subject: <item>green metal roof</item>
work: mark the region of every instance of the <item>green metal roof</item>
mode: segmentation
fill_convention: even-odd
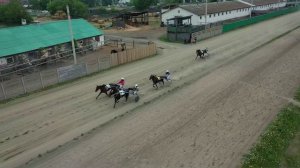
[[[53,46],[59,44],[65,43],[71,41],[70,38],[68,23],[68,20],[62,20],[60,21],[56,21],[52,22],[29,25],[9,28],[4,28],[0,29],[0,58],[3,57],[16,54],[34,50],[45,47]],[[82,39],[99,35],[103,35],[102,31],[96,28],[85,20],[83,19],[72,19],[72,25],[74,37],[76,39]]]

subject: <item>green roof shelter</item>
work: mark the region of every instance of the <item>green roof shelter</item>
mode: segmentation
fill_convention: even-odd
[[[66,43],[71,41],[70,36],[68,24],[68,20],[63,20],[59,21],[55,21],[51,22],[28,25],[8,28],[0,28],[0,58],[8,56],[22,53],[56,45]],[[76,40],[99,36],[103,35],[103,32],[92,25],[83,19],[72,19],[72,26],[74,38]]]

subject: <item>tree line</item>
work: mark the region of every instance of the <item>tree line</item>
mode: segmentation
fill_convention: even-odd
[[[86,18],[88,15],[88,7],[94,7],[99,5],[104,6],[110,5],[118,3],[119,0],[29,0],[30,8],[36,10],[48,10],[53,16],[56,12],[60,10],[66,12],[66,5],[69,5],[70,11],[72,18]],[[26,19],[27,22],[31,22],[33,20],[26,10],[23,6],[20,0],[11,0],[8,4],[0,6],[0,23],[9,24],[7,25],[16,24],[21,24],[21,19]],[[182,0],[131,0],[129,5],[133,6],[138,10],[143,10],[147,9],[151,6],[155,6],[158,4],[162,5],[165,4],[178,4],[184,1]],[[199,2],[199,0],[185,0],[184,2],[195,2]],[[207,0],[210,1],[218,1],[216,0]]]

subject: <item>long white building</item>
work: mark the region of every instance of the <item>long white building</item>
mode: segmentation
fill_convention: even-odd
[[[168,19],[180,16],[181,17],[192,16],[191,23],[193,25],[199,25],[218,22],[226,20],[239,18],[244,17],[250,15],[252,10],[268,10],[286,6],[286,2],[282,0],[245,0],[245,2],[239,1],[229,1],[225,2],[207,3],[207,16],[206,13],[206,4],[193,4],[181,5],[175,8],[165,12],[162,15],[162,21],[166,25]]]

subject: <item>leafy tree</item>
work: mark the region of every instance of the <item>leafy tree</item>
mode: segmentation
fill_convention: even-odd
[[[88,13],[87,7],[85,4],[78,0],[53,0],[52,2],[48,4],[48,8],[49,12],[53,15],[54,14],[58,11],[61,10],[67,13],[66,8],[67,5],[69,5],[70,13],[71,16],[75,18],[83,18],[87,17]]]
[[[0,22],[2,22],[6,24],[21,24],[21,19],[26,19],[27,22],[31,22],[32,20],[32,18],[26,11],[19,0],[11,0],[8,4],[1,6],[0,7]]]
[[[164,4],[179,4],[183,3],[183,0],[162,0],[161,3]],[[188,3],[189,1],[193,1],[191,0],[185,0],[186,3]]]
[[[98,4],[98,0],[81,0],[82,2],[86,4],[90,7],[93,7],[97,5]]]
[[[134,5],[137,10],[144,10],[148,8],[152,5],[156,4],[158,1],[156,0],[132,0],[132,4]]]
[[[112,5],[112,0],[102,0],[102,5],[105,6]]]
[[[50,1],[51,0],[29,0],[29,3],[32,7],[32,9],[41,10],[46,10],[47,8],[47,6]]]

